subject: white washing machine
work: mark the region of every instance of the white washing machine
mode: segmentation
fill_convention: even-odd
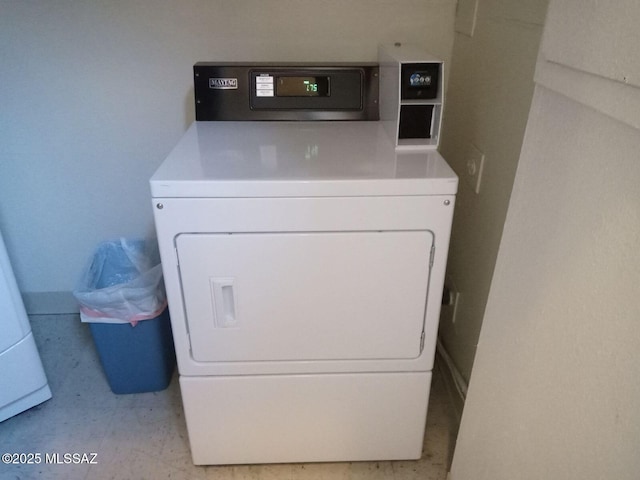
[[[0,422],[52,398],[51,393],[31,329],[30,325],[14,275],[1,233],[0,234],[0,325],[2,332],[0,339]]]
[[[441,61],[392,47],[392,55],[381,55],[380,65],[350,65],[198,64],[195,68],[197,119],[151,179],[154,212],[177,354],[181,390],[194,464],[231,464],[416,459],[421,455],[448,245],[458,179],[437,151],[442,94]],[[403,58],[422,78],[422,89],[436,92],[405,103],[423,108],[425,129],[413,140],[400,137]],[[378,114],[378,93],[389,91]],[[331,102],[352,102],[337,111]],[[439,76],[424,84],[427,73]],[[386,108],[384,102],[396,102],[396,108]]]

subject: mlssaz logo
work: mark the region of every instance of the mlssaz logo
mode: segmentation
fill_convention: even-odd
[[[209,78],[209,88],[214,89],[237,89],[238,87],[237,78]]]

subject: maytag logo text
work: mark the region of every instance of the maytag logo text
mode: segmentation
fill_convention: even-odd
[[[214,89],[237,89],[238,87],[237,78],[209,78],[209,88]]]

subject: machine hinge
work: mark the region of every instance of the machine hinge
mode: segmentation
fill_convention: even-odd
[[[424,347],[425,337],[425,333],[423,330],[421,334],[420,347],[420,352],[422,352]]]
[[[432,268],[434,263],[435,251],[435,245],[433,245],[431,246],[429,264],[429,268]]]

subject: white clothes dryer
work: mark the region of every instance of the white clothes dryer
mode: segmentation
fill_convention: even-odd
[[[177,355],[181,389],[193,460],[197,464],[231,464],[416,459],[421,455],[450,231],[458,179],[433,145],[420,138],[412,148],[401,149],[377,114],[379,70],[377,66],[208,64],[194,68],[196,85],[197,119],[150,180],[153,205]],[[322,100],[330,96],[334,102],[357,76],[359,110],[334,110]],[[436,110],[431,102],[429,132],[439,129],[440,102]],[[239,115],[237,108],[244,108],[248,121],[224,120]],[[435,100],[441,102],[441,82]],[[268,98],[268,106],[256,101]]]

